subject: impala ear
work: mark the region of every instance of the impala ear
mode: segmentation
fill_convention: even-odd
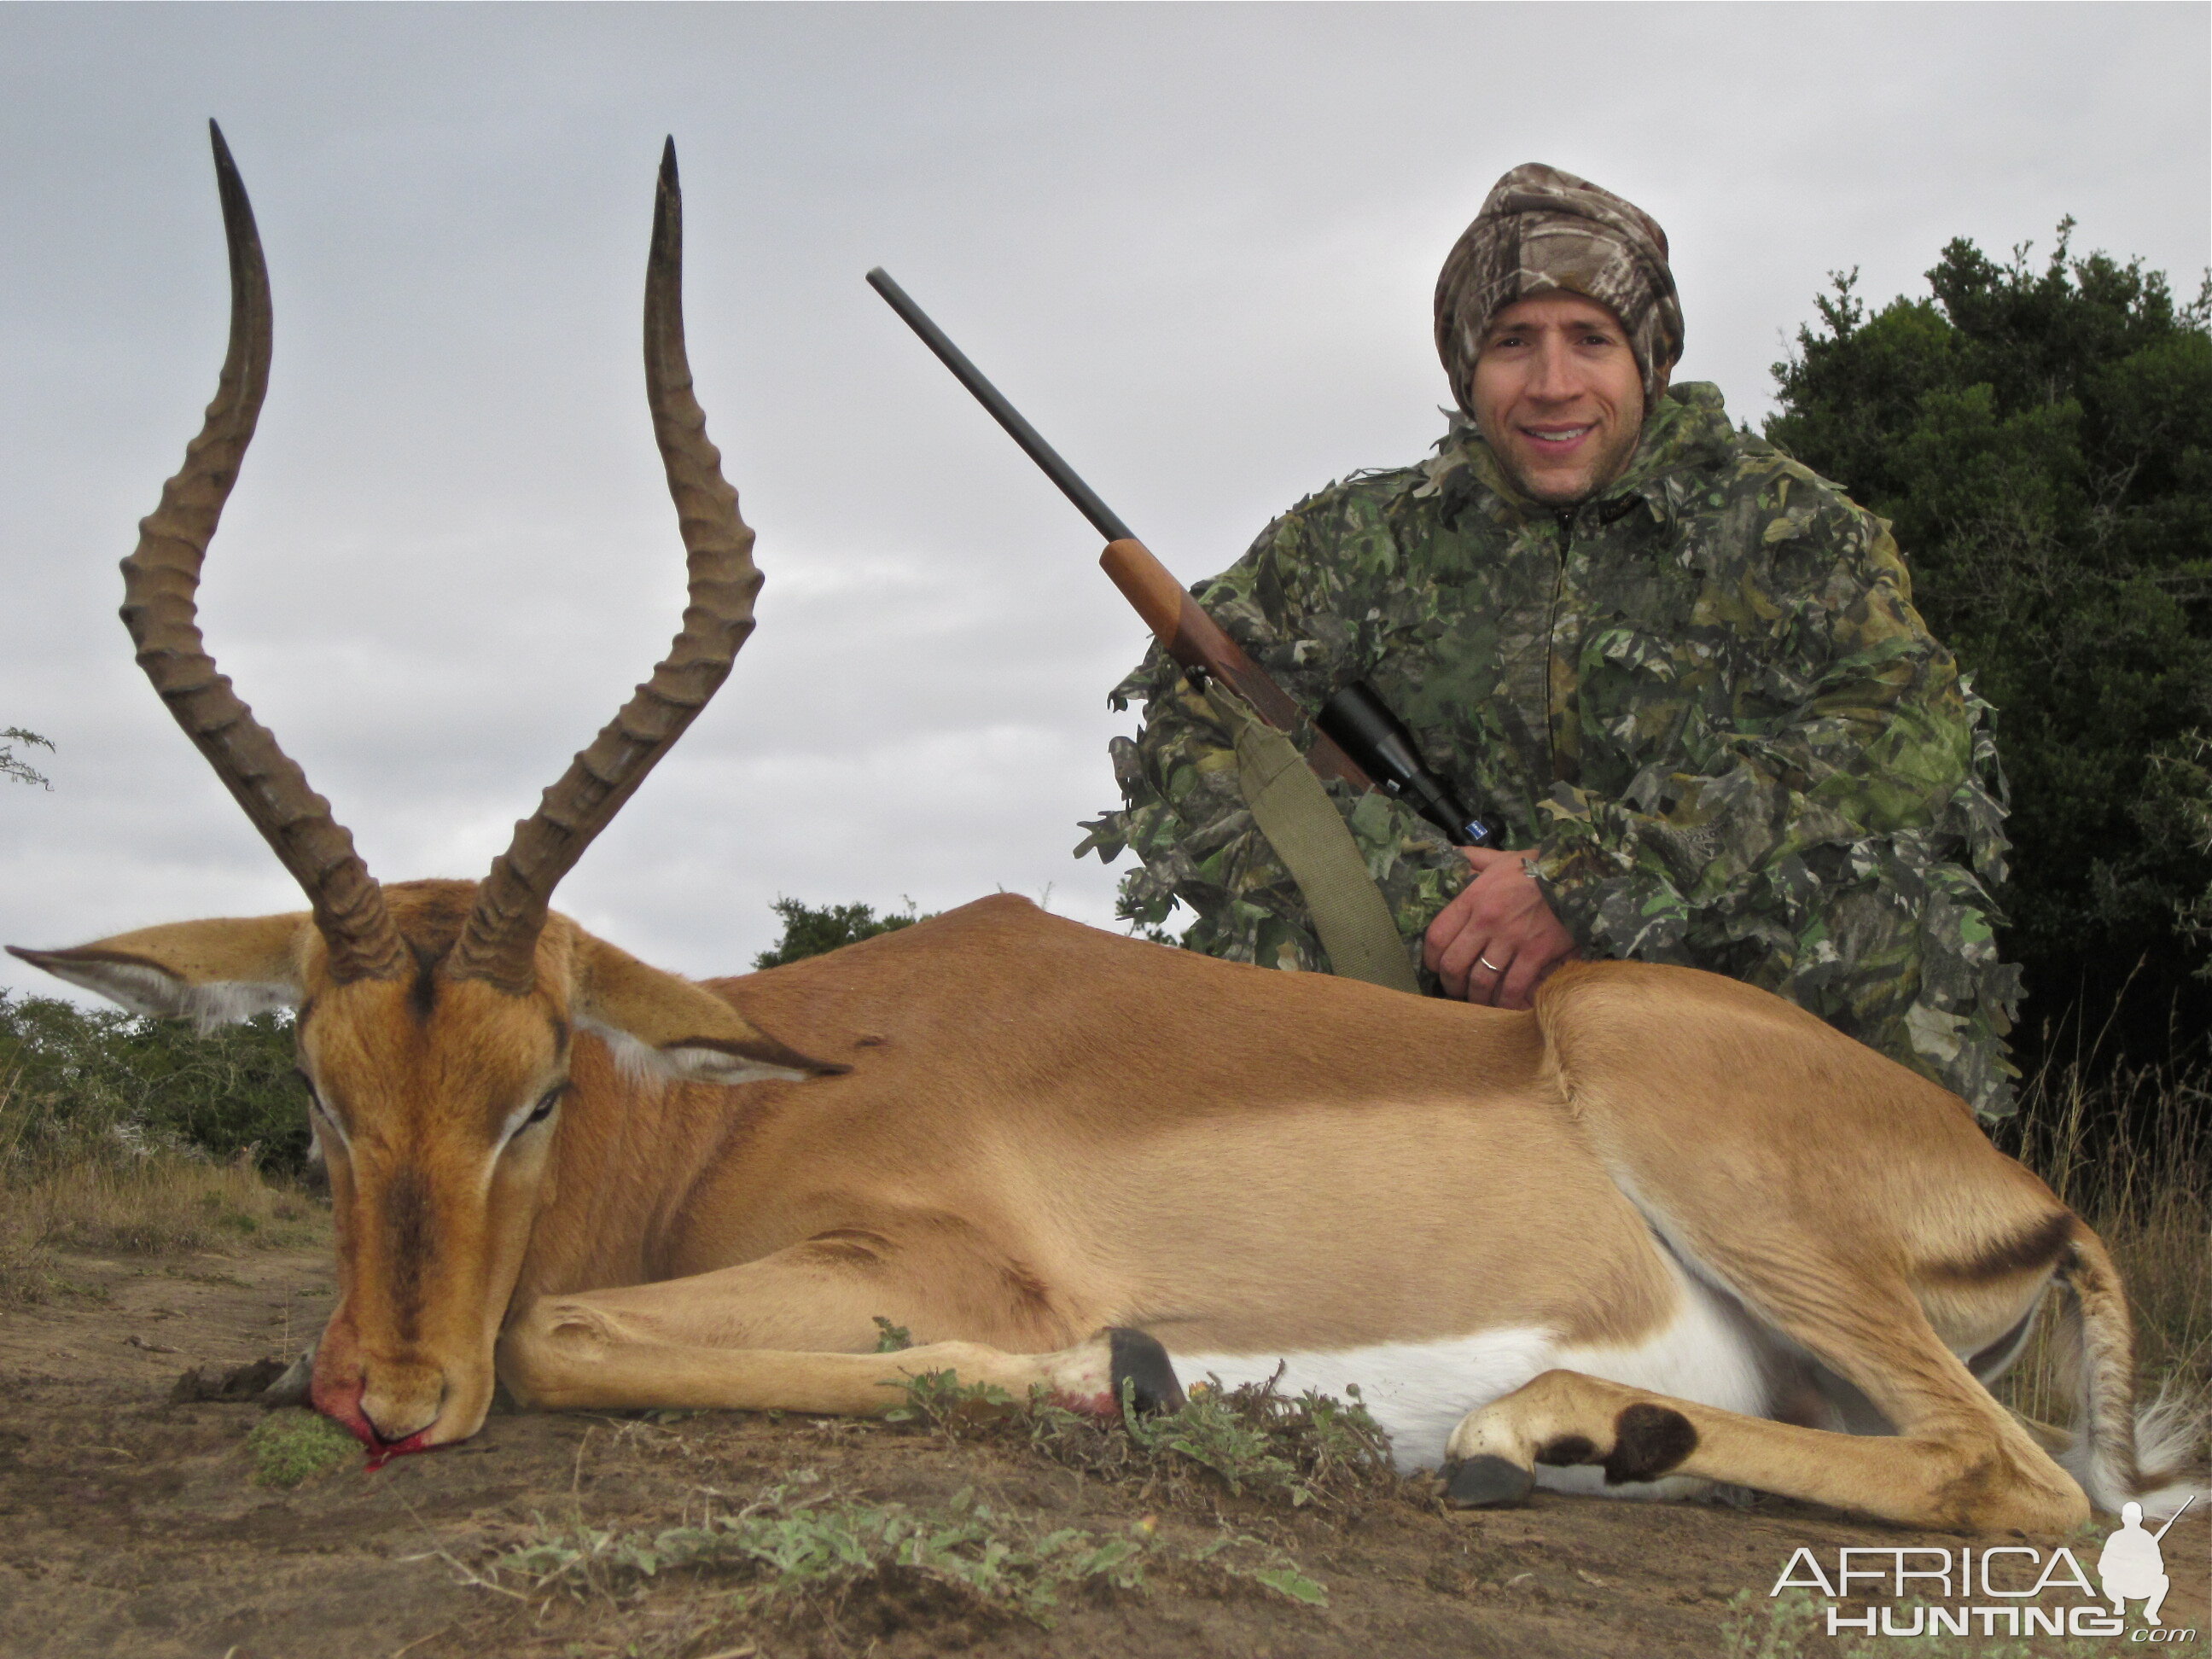
[[[257,918],[205,920],[150,927],[62,951],[37,951],[8,945],[9,953],[70,983],[94,991],[136,1013],[191,1018],[204,1031],[272,1010],[296,1007],[302,997],[301,950],[312,921],[305,912]]]
[[[609,1042],[619,1063],[684,1080],[730,1085],[770,1079],[798,1081],[847,1072],[851,1068],[802,1054],[752,1025],[733,1006],[695,982],[648,966],[605,942],[580,933],[577,992],[570,1011],[580,1025]]]

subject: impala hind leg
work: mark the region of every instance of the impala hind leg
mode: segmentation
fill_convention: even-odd
[[[539,1297],[517,1312],[500,1340],[499,1374],[520,1400],[533,1407],[779,1409],[839,1415],[878,1415],[900,1404],[904,1384],[919,1375],[951,1370],[964,1383],[989,1383],[1023,1401],[1037,1387],[1067,1407],[1101,1416],[1118,1411],[1126,1385],[1138,1410],[1176,1409],[1182,1399],[1164,1350],[1141,1331],[1103,1328],[1086,1340],[1044,1352],[1018,1352],[975,1341],[945,1339],[890,1352],[871,1352],[879,1334],[875,1318],[931,1328],[932,1298],[865,1267],[841,1268],[809,1246],[750,1263],[678,1280]]]

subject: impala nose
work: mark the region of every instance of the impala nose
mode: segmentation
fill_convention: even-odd
[[[379,1440],[388,1445],[405,1441],[429,1428],[442,1413],[448,1391],[443,1373],[435,1368],[418,1366],[376,1367],[368,1380],[359,1401],[360,1414]]]

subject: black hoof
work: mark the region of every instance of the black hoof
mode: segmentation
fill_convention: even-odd
[[[303,1355],[267,1383],[256,1398],[257,1403],[267,1409],[308,1405],[309,1401],[316,1349],[310,1347]]]
[[[1494,1507],[1517,1504],[1526,1501],[1534,1486],[1533,1474],[1501,1457],[1484,1454],[1447,1468],[1444,1498],[1455,1508]]]
[[[1165,1349],[1146,1332],[1129,1328],[1112,1328],[1109,1331],[1111,1384],[1115,1398],[1138,1414],[1151,1415],[1180,1412],[1188,1401],[1176,1376]]]

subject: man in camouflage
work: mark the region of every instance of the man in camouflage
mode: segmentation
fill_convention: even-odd
[[[1996,958],[1988,884],[2003,878],[2002,786],[1982,704],[1911,606],[1909,578],[1886,524],[1766,443],[1732,427],[1714,386],[1668,384],[1683,332],[1662,231],[1632,204],[1569,173],[1527,165],[1504,177],[1447,261],[1437,290],[1437,343],[1460,407],[1431,459],[1409,469],[1359,474],[1300,502],[1196,597],[1304,708],[1365,679],[1418,736],[1427,763],[1504,826],[1506,851],[1456,848],[1406,805],[1328,786],[1431,992],[1524,1007],[1542,975],[1570,954],[1689,963],[1771,989],[1998,1115],[2012,1103],[2004,1042],[2017,998],[2017,970]],[[1184,942],[1219,957],[1297,970],[1328,968],[1298,889],[1253,822],[1239,788],[1232,740],[1211,705],[1157,647],[1114,695],[1145,702],[1145,726],[1112,747],[1126,807],[1096,823],[1082,850],[1140,857],[1123,890],[1129,915],[1157,925],[1178,899],[1197,914]]]

